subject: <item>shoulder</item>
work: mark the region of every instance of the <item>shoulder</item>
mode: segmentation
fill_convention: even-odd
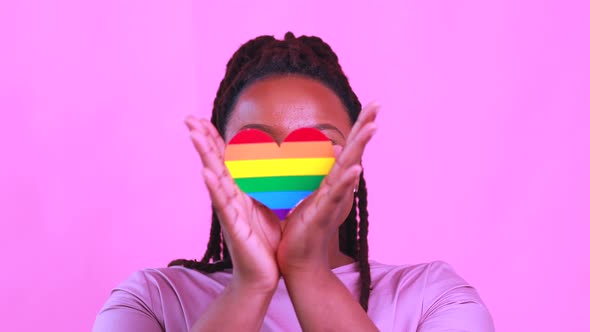
[[[113,289],[112,294],[119,293],[121,292],[140,299],[147,302],[153,303],[153,300],[158,298],[159,293],[177,284],[182,284],[184,280],[190,279],[188,273],[191,273],[186,269],[172,267],[174,268],[148,268],[139,270],[134,272]]]
[[[159,290],[158,286],[161,276],[153,269],[144,269],[133,273],[117,286],[112,291],[96,317],[93,327],[93,332],[135,330],[150,331],[161,331],[165,330],[161,302],[157,300]]]
[[[134,272],[112,289],[110,296],[99,314],[119,308],[131,308],[138,311],[155,318],[161,316],[162,308],[161,303],[163,294],[183,283],[184,280],[191,279],[188,275],[189,271],[185,269],[173,267],[174,268],[148,268],[139,270]]]
[[[377,282],[382,281],[389,281],[394,283],[398,287],[408,287],[419,288],[423,290],[427,290],[430,296],[434,294],[447,291],[455,288],[459,288],[463,287],[472,288],[463,278],[459,276],[450,264],[442,261],[433,261],[433,262],[410,265],[389,265],[376,262],[371,262],[371,272],[373,276],[373,280]]]
[[[122,296],[127,297],[132,297],[142,301],[157,312],[162,312],[161,306],[167,302],[171,302],[190,293],[202,291],[217,291],[222,290],[231,276],[230,273],[222,272],[210,273],[208,274],[178,266],[173,267],[159,268],[148,268],[137,271],[133,273],[113,290],[112,295],[118,293]]]
[[[420,331],[432,331],[442,328],[470,331],[494,331],[491,315],[474,287],[462,278],[449,263],[441,261],[432,262],[413,265],[393,266],[377,263],[372,264],[371,272],[375,277],[375,282],[382,284],[380,288],[384,289],[383,284],[393,287],[394,292],[402,302],[411,304],[420,314],[418,325]]]
[[[168,268],[150,268],[139,270],[133,273],[112,290],[110,295],[97,316],[95,326],[106,327],[109,328],[95,328],[95,331],[120,331],[111,329],[112,325],[123,320],[127,322],[132,322],[134,328],[141,327],[148,331],[147,326],[160,327],[167,330],[176,327],[170,326],[171,322],[187,321],[190,317],[175,317],[182,314],[187,305],[196,310],[200,310],[200,306],[204,306],[209,299],[224,288],[225,279],[229,279],[229,273],[219,272],[207,274],[181,267],[170,267]]]
[[[124,290],[139,293],[145,293],[148,291],[157,289],[162,290],[169,288],[182,288],[186,286],[193,286],[197,284],[204,286],[208,284],[222,284],[232,275],[226,272],[204,273],[194,270],[178,266],[173,267],[159,268],[148,268],[137,271],[133,273],[125,280],[114,289],[117,290]]]
[[[435,261],[427,263],[423,263],[410,265],[390,265],[377,262],[371,260],[371,273],[375,282],[392,282],[398,286],[423,288],[428,286],[433,283],[439,284],[440,287],[462,285],[467,284],[455,271],[448,263],[441,261]]]

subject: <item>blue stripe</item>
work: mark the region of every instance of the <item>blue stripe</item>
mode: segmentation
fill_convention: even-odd
[[[248,193],[251,197],[259,201],[271,209],[288,209],[292,208],[303,199],[308,196],[313,192],[310,191],[290,191],[286,192],[256,192]]]

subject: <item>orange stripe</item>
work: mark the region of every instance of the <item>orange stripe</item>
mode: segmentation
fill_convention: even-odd
[[[311,141],[307,142],[284,142],[281,146],[281,153],[280,151],[281,158],[326,158],[334,156],[333,146],[330,141]]]
[[[276,143],[259,143],[237,144],[230,144],[226,146],[225,153],[225,160],[243,160],[266,159],[275,159],[279,157],[279,148]]]
[[[332,143],[328,141],[320,142],[317,141],[313,142],[284,142],[280,148],[274,143],[260,143],[238,144],[230,144],[226,146],[225,155],[225,160],[251,160],[266,159],[289,158],[325,158],[334,156]]]

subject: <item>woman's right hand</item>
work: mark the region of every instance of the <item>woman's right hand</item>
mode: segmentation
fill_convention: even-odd
[[[199,119],[189,116],[184,120],[190,131],[191,139],[200,156],[203,166],[203,177],[211,198],[215,212],[219,218],[224,238],[228,246],[233,265],[233,286],[240,289],[247,289],[262,292],[274,292],[279,278],[279,272],[275,254],[281,237],[280,223],[277,216],[269,209],[252,199],[238,188],[225,166],[224,159],[225,143],[212,123],[204,119]]]

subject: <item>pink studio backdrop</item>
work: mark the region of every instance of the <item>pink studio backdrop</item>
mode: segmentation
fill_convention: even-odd
[[[87,331],[112,288],[139,268],[165,266],[171,259],[200,257],[204,249],[209,219],[209,201],[201,183],[199,162],[181,120],[189,112],[207,117],[227,60],[242,42],[260,34],[317,34],[332,44],[363,103],[377,98],[383,105],[379,132],[366,153],[365,163],[370,199],[370,247],[372,259],[395,264],[445,260],[478,289],[492,312],[498,331],[590,331],[588,308],[590,269],[588,227],[590,220],[590,67],[588,6],[586,2],[508,1],[364,1],[347,4],[342,1],[218,1],[116,1],[85,2],[73,1],[4,1],[0,6],[0,132],[1,308],[4,331]]]

